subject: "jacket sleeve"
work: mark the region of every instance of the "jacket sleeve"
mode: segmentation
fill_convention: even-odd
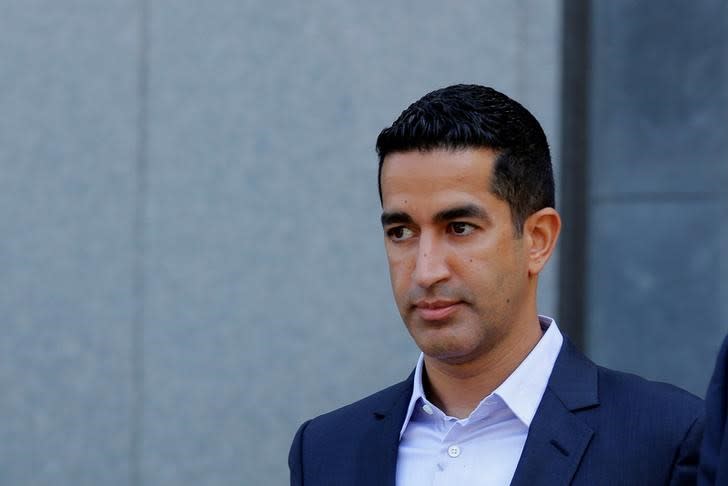
[[[290,486],[303,486],[303,434],[310,421],[307,421],[300,426],[294,437],[289,453],[288,461],[290,473]]]
[[[728,336],[726,336],[720,350],[706,395],[706,427],[701,450],[698,484],[702,486],[724,485],[728,484],[728,351]]]
[[[670,486],[692,486],[696,484],[700,454],[700,447],[703,435],[704,427],[704,417],[702,413],[693,421],[677,451],[670,477]]]

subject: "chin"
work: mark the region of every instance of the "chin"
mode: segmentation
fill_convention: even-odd
[[[436,350],[436,354],[430,354],[428,356],[441,362],[454,365],[463,364],[473,360],[474,351],[470,349],[461,349],[455,350],[449,349],[451,350]]]
[[[454,364],[462,363],[469,360],[476,350],[475,346],[473,346],[474,340],[463,337],[454,336],[450,334],[446,336],[435,336],[436,332],[431,332],[429,336],[420,336],[420,339],[415,339],[416,343],[423,353],[429,357],[437,360]]]
[[[493,347],[493,340],[497,337],[471,322],[462,321],[435,323],[416,321],[408,325],[408,330],[419,348],[427,357],[451,364],[461,364],[472,360],[477,356]]]

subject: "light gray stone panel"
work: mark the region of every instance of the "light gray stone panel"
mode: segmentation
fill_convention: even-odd
[[[534,114],[544,129],[549,142],[556,181],[557,209],[562,208],[559,196],[560,156],[560,116],[559,107],[561,63],[561,1],[519,0],[513,14],[516,18],[516,35],[518,47],[513,61],[516,74],[514,86],[507,89],[506,94],[519,101]],[[556,251],[539,277],[538,312],[554,317],[558,320],[558,260],[560,251],[557,244]]]
[[[129,485],[130,475],[133,386],[132,382],[133,252],[132,229],[134,208],[137,99],[138,14],[134,2],[52,1],[4,2],[0,19],[0,105],[3,111],[0,120],[0,311],[2,318],[0,348],[0,483],[4,485]]]
[[[524,67],[514,62],[518,50],[528,47],[516,36],[518,4],[506,1],[441,3],[343,2],[328,1],[271,3],[226,1],[207,2],[153,1],[150,43],[150,157],[147,259],[149,300],[147,310],[143,475],[147,484],[286,484],[288,446],[297,426],[304,419],[346,403],[406,377],[418,356],[393,306],[383,250],[376,185],[375,137],[410,103],[431,89],[458,82],[486,83],[513,95]],[[528,99],[549,117],[554,105],[543,101],[556,85],[546,74],[541,97],[536,83],[528,84]]]
[[[728,330],[728,319],[721,309],[721,281],[725,277],[718,271],[725,258],[724,251],[728,243],[717,222],[725,215],[725,207],[717,202],[674,203],[600,204],[592,211],[590,239],[589,311],[588,348],[592,357],[597,363],[675,384],[700,395],[704,394],[721,338]]]
[[[722,191],[728,178],[728,138],[725,134],[728,123],[728,31],[725,20],[728,16],[728,3],[722,0],[706,0],[698,2],[671,0],[660,2],[658,9],[653,2],[636,2],[628,0],[594,2],[592,78],[592,184],[595,195],[614,197],[646,192],[674,194],[715,193]]]

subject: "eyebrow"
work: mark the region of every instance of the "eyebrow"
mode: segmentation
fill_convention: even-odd
[[[479,206],[472,204],[465,204],[465,205],[449,208],[439,212],[434,216],[433,221],[436,223],[441,223],[463,218],[472,218],[490,221],[488,214]],[[395,224],[409,224],[413,223],[411,216],[405,212],[397,211],[392,212],[383,212],[381,216],[381,223],[383,227]]]
[[[489,216],[484,209],[474,204],[465,204],[465,205],[453,207],[439,212],[434,216],[433,221],[439,223],[450,221],[463,218],[473,218],[477,219],[490,220]]]
[[[411,224],[413,221],[410,215],[404,212],[383,212],[381,216],[381,223],[383,227],[395,224]]]

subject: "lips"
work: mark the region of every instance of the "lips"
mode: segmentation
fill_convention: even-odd
[[[420,301],[415,304],[415,311],[423,320],[432,321],[436,321],[445,319],[451,316],[458,308],[461,303],[460,301]]]

